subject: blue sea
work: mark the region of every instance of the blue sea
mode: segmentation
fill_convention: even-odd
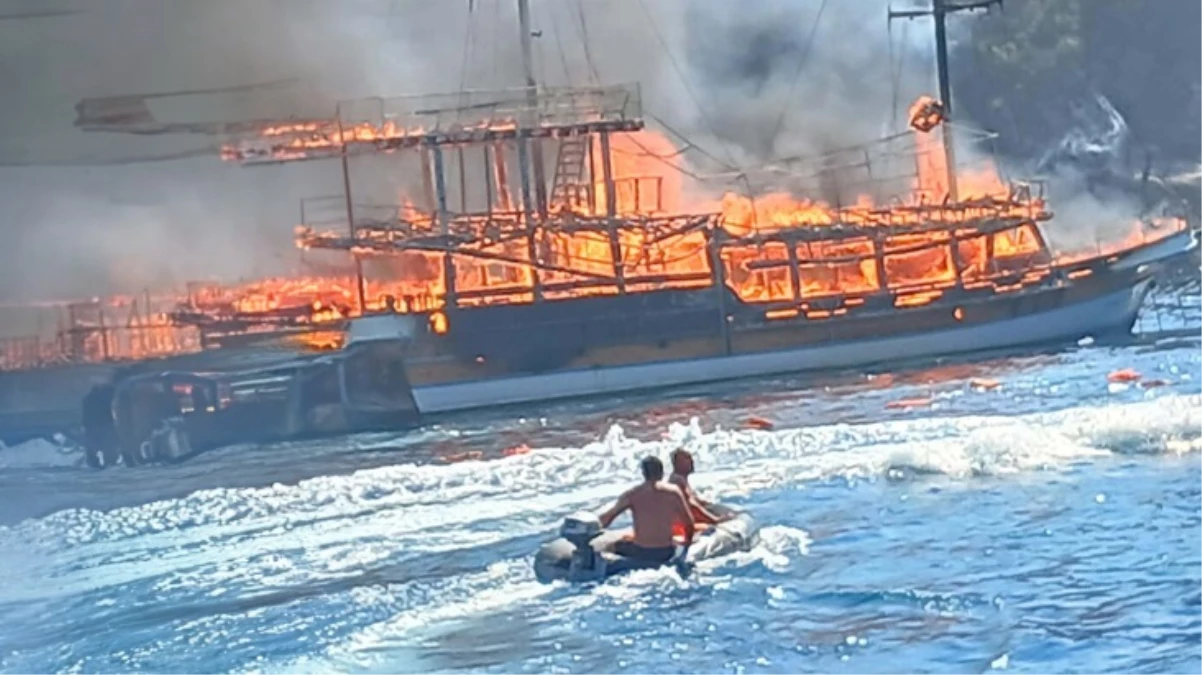
[[[1202,671],[1202,367],[1197,338],[1121,347],[1087,345],[1057,351],[809,378],[762,380],[635,398],[560,405],[451,418],[415,433],[224,449],[179,465],[89,471],[55,449],[0,449],[0,672],[242,672],[247,673],[507,672],[754,673],[801,672],[1196,673]],[[531,572],[532,555],[568,511],[600,508],[636,480],[638,459],[684,445],[698,457],[694,484],[705,497],[751,511],[763,526],[752,550],[704,563],[686,581],[672,571],[644,571],[593,586],[540,585]],[[1139,382],[1110,382],[1108,373],[1136,370]],[[772,422],[771,430],[747,424],[753,416]]]

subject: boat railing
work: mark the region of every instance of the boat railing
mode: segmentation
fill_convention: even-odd
[[[563,137],[598,131],[633,131],[643,127],[641,90],[638,84],[612,86],[523,88],[390,97],[372,97],[339,101],[332,119],[293,121],[285,120],[234,136],[221,150],[224,159],[252,164],[337,157],[345,151],[354,154],[383,152],[426,144],[483,143],[525,135]]]
[[[343,101],[338,105],[339,119],[345,128],[365,124],[382,130],[390,126],[401,132],[428,134],[472,128],[503,128],[529,126],[568,126],[597,122],[636,121],[642,117],[641,90],[637,84],[598,87],[544,87],[536,89],[532,96],[529,88],[516,88],[500,90],[466,90],[461,92],[392,97],[373,97]]]

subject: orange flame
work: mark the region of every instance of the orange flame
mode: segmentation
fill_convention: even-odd
[[[686,200],[685,178],[678,169],[680,150],[663,134],[650,130],[610,135],[614,208],[619,218],[666,217],[676,214],[708,214],[730,237],[747,239],[725,244],[719,259],[725,281],[747,303],[780,303],[766,311],[769,319],[841,316],[873,292],[892,291],[897,307],[928,304],[958,282],[968,287],[995,283],[1002,273],[1022,276],[1015,286],[995,286],[999,293],[1042,278],[1050,267],[1120,252],[1180,232],[1187,226],[1181,218],[1160,218],[1134,224],[1129,237],[1094,250],[1047,257],[1036,223],[1048,217],[1042,200],[1013,192],[992,164],[957,171],[960,202],[947,204],[946,162],[940,134],[928,133],[944,122],[942,104],[923,96],[909,108],[917,168],[911,194],[896,204],[877,205],[866,195],[841,208],[778,191],[752,197],[727,192],[717,201]],[[713,276],[705,231],[694,229],[663,237],[641,228],[618,227],[614,244],[604,232],[536,225],[534,252],[524,237],[478,247],[486,257],[455,255],[455,286],[461,304],[532,302],[536,285],[550,299],[616,294],[615,276],[622,274],[630,291],[709,286]],[[356,279],[333,276],[272,277],[237,285],[195,288],[183,304],[203,315],[269,321],[281,316],[315,331],[301,342],[312,348],[336,348],[338,323],[359,313]],[[394,311],[427,314],[433,333],[455,330],[441,312],[447,292],[443,251],[409,251],[381,256],[357,250],[369,273],[364,286],[365,311]],[[74,357],[89,360],[135,358],[197,350],[200,344],[195,329],[174,325],[163,310],[142,314],[124,323],[122,338],[114,328],[72,333],[84,336]],[[336,122],[304,122],[273,126],[262,131],[263,152],[277,159],[305,156],[309,151],[341,147],[343,143],[403,139],[423,135],[426,130],[389,121],[380,126],[354,124],[339,132]],[[604,218],[608,193],[597,139],[585,159],[588,177],[564,202],[550,205],[554,216],[569,225],[574,218]],[[788,244],[759,237],[786,230],[833,226],[897,228],[925,223],[964,224],[965,228],[880,237],[850,231],[829,240]],[[0,342],[0,369],[65,359],[63,349],[25,338]],[[417,230],[434,229],[435,219],[404,195],[399,216]],[[983,219],[1011,220],[1016,227],[983,236],[968,226]],[[520,216],[494,213],[488,223],[527,228]],[[106,303],[111,309],[135,306],[137,299],[114,297]],[[243,159],[248,149],[230,146],[223,153],[226,159]],[[513,129],[512,122],[489,122],[489,130]],[[529,263],[532,252],[546,269],[533,270]],[[108,326],[121,326],[123,319],[108,318]],[[157,304],[183,302],[164,296]]]

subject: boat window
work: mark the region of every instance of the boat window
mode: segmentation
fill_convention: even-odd
[[[725,248],[722,255],[727,271],[728,283],[743,301],[751,303],[760,303],[786,301],[793,299],[792,287],[790,278],[787,246],[779,242],[768,242],[759,247],[749,246]]]
[[[887,240],[885,248],[884,265],[887,283],[890,289],[921,287],[939,287],[955,285],[956,273],[951,254],[948,233],[941,232],[892,237]]]
[[[669,288],[693,288],[709,286],[712,282],[705,234],[699,231],[687,232],[656,240],[643,231],[629,231],[619,230],[619,237],[627,289],[635,292]]]
[[[662,211],[662,176],[639,176],[614,179],[616,206],[617,213],[624,215],[631,215],[653,213]],[[599,185],[603,191],[603,184]]]
[[[528,291],[532,286],[532,273],[526,265],[505,262],[491,259],[461,255],[455,257],[455,274],[456,288],[465,293],[474,293],[475,298],[463,304],[489,304],[527,302],[531,296]],[[528,259],[525,241],[510,241],[479,248],[480,252],[516,260]]]
[[[958,255],[963,266],[962,277],[966,283],[982,281],[1007,272],[1049,262],[1049,256],[1033,224],[1026,223],[1017,227],[986,235],[967,236],[960,239],[957,244]],[[989,258],[989,246],[987,241],[992,238],[992,259]]]
[[[988,277],[991,271],[987,254],[986,236],[982,235],[961,238],[957,242],[957,251],[962,267],[961,274],[964,282],[969,283],[980,281]]]
[[[595,284],[596,276],[612,277],[614,273],[612,254],[608,238],[602,233],[584,231],[572,233],[556,232],[547,232],[547,262],[563,270],[548,270],[541,273],[544,286],[563,284],[568,287],[561,290],[548,289],[546,293],[547,298],[575,297],[616,294],[618,290],[615,284],[602,282]],[[580,272],[575,274],[567,270]]]
[[[879,290],[880,286],[875,260],[873,242],[867,239],[855,239],[846,241],[804,242],[797,245],[797,255],[802,296],[806,298],[846,295],[868,294]]]
[[[1017,228],[994,233],[994,255],[999,258],[1023,257],[1042,252],[1042,245],[1031,224],[1025,224]]]

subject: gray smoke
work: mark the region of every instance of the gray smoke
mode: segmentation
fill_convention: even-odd
[[[1148,216],[1181,215],[1183,211],[1172,194],[1143,181],[1135,175],[1130,161],[1131,131],[1122,113],[1104,96],[1096,94],[1090,98],[1076,102],[1071,109],[1072,126],[1062,139],[1034,163],[1034,172],[1044,177],[1048,185],[1056,218],[1045,230],[1049,245],[1055,250],[1074,253],[1095,250],[1131,235],[1136,222]]]
[[[184,161],[108,165],[115,159],[152,157],[212,147],[214,139],[85,134],[73,127],[76,102],[83,98],[226,86],[302,77],[301,85],[274,97],[188,101],[195,109],[172,111],[170,100],[161,103],[154,113],[212,120],[254,116],[292,109],[328,110],[339,90],[312,82],[338,83],[340,71],[354,72],[357,61],[340,56],[335,44],[323,40],[321,24],[329,18],[330,4],[303,0],[255,0],[251,2],[164,0],[107,0],[103,2],[47,2],[4,2],[0,18],[30,9],[75,11],[42,18],[0,20],[0,82],[9,104],[0,107],[0,215],[8,243],[0,254],[0,300],[79,298],[177,285],[192,279],[228,279],[288,270],[297,259],[287,240],[299,197],[314,190],[331,192],[340,184],[336,167],[315,165],[251,173],[220,163],[216,155]]]
[[[85,134],[71,127],[79,98],[227,86],[291,79],[295,84],[281,90],[189,100],[186,110],[163,103],[162,115],[188,121],[243,119],[263,115],[328,115],[342,98],[519,86],[522,81],[516,10],[513,0],[105,0],[6,2],[7,11],[78,10],[78,14],[0,22],[0,84],[22,103],[0,109],[0,201],[10,245],[0,256],[0,301],[127,292],[203,278],[228,279],[290,271],[298,260],[289,240],[301,197],[342,193],[339,167],[332,161],[266,168],[238,168],[211,158],[117,166],[20,166],[101,161],[209,148],[213,139]],[[904,126],[907,106],[918,94],[934,92],[930,19],[887,23],[888,0],[531,0],[536,77],[550,85],[589,83],[596,74],[603,83],[640,83],[645,111],[681,133],[692,145],[679,160],[697,174],[728,174],[706,187],[714,191],[747,186],[728,176],[774,157],[819,154],[868,141]],[[378,158],[354,161],[356,201],[396,202],[399,193],[419,194],[407,164]],[[830,185],[793,178],[751,187],[830,191]]]

